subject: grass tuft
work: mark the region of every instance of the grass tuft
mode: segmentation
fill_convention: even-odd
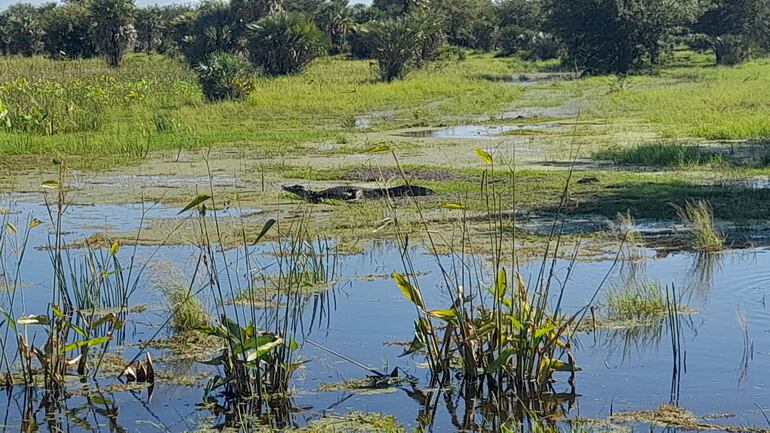
[[[685,224],[687,224],[692,235],[694,244],[694,249],[704,252],[717,252],[723,250],[725,238],[723,234],[717,231],[714,225],[712,208],[710,204],[703,200],[692,202],[687,202],[684,207],[676,207],[677,213]]]
[[[666,312],[666,305],[665,294],[659,283],[650,281],[639,282],[635,281],[633,283],[608,291],[605,297],[605,302],[610,316],[613,320],[626,321],[644,321],[665,316]]]
[[[693,165],[714,164],[722,161],[722,157],[702,150],[701,147],[674,143],[655,143],[651,144],[643,144],[628,148],[621,148],[615,147],[594,152],[593,159],[610,161],[619,165],[634,165],[676,167]]]

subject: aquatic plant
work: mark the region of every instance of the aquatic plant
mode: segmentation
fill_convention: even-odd
[[[667,311],[664,291],[660,284],[654,281],[638,281],[634,280],[629,284],[609,289],[605,295],[604,302],[608,310],[610,320],[631,321],[647,321],[651,319],[657,319],[665,316]]]
[[[154,284],[165,297],[170,318],[170,324],[174,331],[180,333],[191,332],[198,328],[206,326],[209,322],[209,315],[203,304],[192,288],[184,282],[180,271],[171,265],[163,265],[159,274],[154,280]]]
[[[618,240],[625,246],[627,258],[631,260],[638,260],[643,258],[643,253],[638,249],[642,244],[642,238],[635,225],[635,221],[629,210],[625,212],[618,212],[616,218],[616,223],[614,229],[616,233]]]
[[[713,211],[709,203],[703,200],[693,202],[689,201],[685,203],[684,207],[674,206],[679,216],[688,227],[693,239],[693,249],[704,252],[717,252],[724,249],[725,236],[716,230],[714,224],[713,215]]]

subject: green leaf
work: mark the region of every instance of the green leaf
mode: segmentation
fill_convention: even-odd
[[[61,188],[61,184],[62,183],[57,180],[47,180],[41,183],[41,187],[45,189],[59,189]]]
[[[555,330],[555,325],[551,324],[537,330],[534,335],[535,338],[538,338],[542,336]]]
[[[440,310],[430,310],[426,312],[429,316],[442,320],[449,322],[450,321],[456,319],[456,312],[452,309],[444,309]]]
[[[44,315],[29,315],[25,316],[22,316],[15,322],[21,325],[46,325],[50,324],[50,320],[48,316]]]
[[[107,343],[112,339],[109,337],[97,337],[92,339],[76,342],[68,345],[61,349],[60,353],[63,354],[71,351],[85,346],[92,347]]]
[[[493,159],[491,155],[488,152],[481,148],[476,148],[475,151],[476,155],[480,158],[487,164],[492,165],[493,163]]]
[[[118,241],[116,241],[112,243],[110,250],[109,256],[111,257],[115,257],[119,250],[120,246],[120,245]]]
[[[9,233],[14,234],[18,233],[16,228],[12,223],[8,222],[6,224],[6,229]]]
[[[505,268],[501,268],[498,273],[497,280],[496,278],[495,284],[491,291],[497,301],[500,302],[504,299],[508,287],[507,274]]]
[[[460,203],[447,203],[441,206],[445,209],[456,210],[460,210],[465,209],[464,205]]]
[[[200,194],[202,195],[199,195],[195,198],[186,206],[180,211],[179,211],[177,215],[181,214],[191,209],[212,198],[211,196],[204,194]]]
[[[254,241],[253,244],[257,244],[267,233],[276,222],[276,220],[274,219],[269,219],[264,225],[262,229]]]
[[[503,365],[507,363],[511,356],[515,352],[509,348],[502,351],[499,357],[493,361],[488,368],[488,373],[493,373],[499,370]]]
[[[422,309],[425,309],[424,304],[421,298],[419,291],[413,287],[406,277],[399,273],[394,272],[392,275],[397,285],[407,299]]]
[[[297,341],[293,338],[290,339],[289,347],[291,351],[295,351],[299,349],[300,346],[299,345]]]
[[[364,154],[369,154],[387,152],[391,150],[390,146],[384,145],[377,145],[372,147],[371,147],[363,151]]]

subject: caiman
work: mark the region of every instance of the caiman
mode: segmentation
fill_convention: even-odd
[[[321,190],[311,190],[299,185],[293,185],[289,186],[283,185],[282,189],[295,195],[311,203],[319,203],[325,200],[359,201],[365,199],[380,199],[388,197],[421,196],[426,196],[434,194],[434,191],[428,188],[414,185],[403,185],[386,188],[370,188],[354,186],[337,186]]]

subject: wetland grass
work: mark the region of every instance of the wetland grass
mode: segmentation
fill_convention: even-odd
[[[666,300],[663,289],[659,283],[652,281],[643,281],[639,282],[635,280],[629,285],[625,285],[620,288],[611,288],[605,295],[604,303],[608,311],[609,321],[634,322],[646,322],[659,319],[666,315]]]
[[[724,249],[725,236],[716,229],[714,223],[713,211],[711,205],[707,202],[703,200],[697,201],[687,201],[683,207],[674,206],[683,223],[687,225],[692,238],[693,248],[698,251],[709,253],[718,252]]]
[[[714,164],[722,161],[721,157],[708,152],[697,146],[674,143],[652,143],[650,144],[642,144],[631,147],[614,147],[597,151],[593,155],[593,159],[609,161],[619,165],[628,165],[674,167],[680,167],[705,164]]]

